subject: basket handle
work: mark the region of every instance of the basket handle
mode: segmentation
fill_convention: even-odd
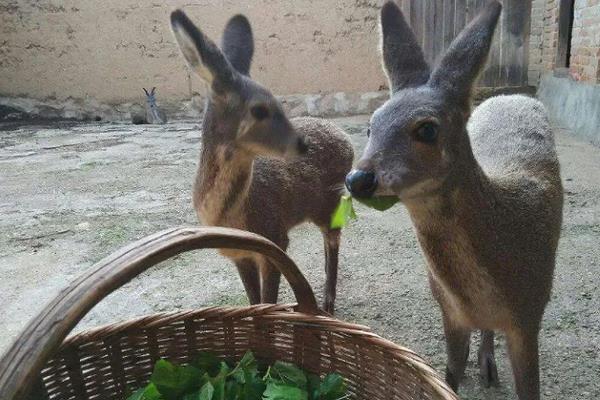
[[[320,314],[313,291],[305,278],[287,254],[268,239],[252,233],[235,229],[216,227],[204,227],[200,228],[175,228],[163,231],[140,240],[116,252],[100,261],[84,275],[73,282],[66,288],[35,318],[31,320],[19,337],[0,360],[0,400],[22,400],[34,384],[41,370],[68,334],[91,308],[106,296],[149,268],[171,257],[190,250],[211,248],[238,249],[259,253],[270,259],[288,281],[298,302],[298,311],[314,315]]]

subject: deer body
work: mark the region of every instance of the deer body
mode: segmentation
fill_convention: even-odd
[[[254,156],[244,150],[223,144],[214,146],[204,144],[194,187],[194,206],[201,221],[208,225],[224,226],[247,230],[263,235],[285,249],[288,241],[287,232],[301,223],[312,222],[328,233],[331,216],[337,205],[343,189],[343,181],[352,164],[353,151],[346,134],[334,125],[325,121],[312,118],[297,118],[291,120],[294,129],[304,137],[309,146],[307,152],[300,157],[288,160]],[[235,260],[247,258],[248,254],[224,252]],[[204,135],[211,135],[206,129]]]
[[[159,108],[156,102],[156,87],[153,87],[149,93],[144,87],[143,89],[146,95],[146,123],[151,124],[163,124],[167,123],[167,119],[166,115],[163,110]]]
[[[326,275],[324,309],[333,313],[336,287],[340,230],[330,228],[330,220],[342,193],[344,179],[352,164],[353,152],[351,144],[345,133],[331,123],[311,118],[300,118],[289,121],[275,98],[267,89],[250,79],[249,74],[254,44],[250,25],[246,18],[240,15],[233,17],[226,26],[221,50],[208,38],[180,11],[175,11],[171,16],[172,29],[184,56],[194,71],[209,84],[210,92],[203,123],[202,148],[194,189],[193,202],[199,218],[206,225],[226,226],[250,231],[265,236],[283,249],[287,250],[289,230],[306,221],[314,223],[321,229],[325,241]],[[221,251],[235,262],[251,303],[276,303],[281,273],[265,259],[248,252]]]
[[[523,96],[502,96],[487,100],[475,110],[469,121],[469,133],[473,154],[456,184],[423,202],[405,201],[431,268],[431,279],[450,312],[466,326],[473,328],[508,331],[515,324],[526,326],[539,324],[545,305],[549,299],[554,267],[554,257],[560,232],[562,209],[562,188],[552,132],[542,105],[536,100]]]
[[[396,5],[390,1],[382,7],[383,59],[393,95],[372,117],[368,144],[356,170],[347,177],[346,184],[355,197],[397,195],[408,210],[427,261],[430,287],[442,311],[448,358],[446,380],[456,391],[464,373],[468,357],[471,332],[477,329],[483,332],[479,355],[480,373],[486,386],[498,383],[494,352],[494,331],[505,332],[519,400],[539,400],[538,334],[545,307],[550,298],[557,246],[561,228],[563,195],[559,166],[552,132],[543,106],[536,100],[521,96],[501,96],[487,100],[471,113],[471,94],[478,75],[483,68],[501,8],[497,1],[492,0],[453,42],[437,66],[431,71],[413,34]]]

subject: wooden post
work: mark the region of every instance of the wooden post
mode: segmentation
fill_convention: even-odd
[[[560,0],[559,9],[559,25],[557,51],[555,63],[555,68],[567,68],[569,65],[569,52],[573,19],[574,7],[574,0]]]

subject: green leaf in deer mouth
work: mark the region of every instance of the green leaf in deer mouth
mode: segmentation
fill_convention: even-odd
[[[396,196],[377,196],[379,197],[363,198],[354,198],[359,202],[371,208],[375,209],[379,211],[385,211],[393,206],[401,200]]]

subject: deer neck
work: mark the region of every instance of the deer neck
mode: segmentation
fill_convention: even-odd
[[[493,210],[496,196],[493,185],[476,160],[469,146],[467,154],[451,174],[447,177],[439,190],[434,194],[410,200],[404,202],[408,210],[414,225],[421,236],[430,236],[446,238],[452,241],[456,236],[456,232],[462,232],[467,233],[486,228],[482,225],[486,219],[481,217],[489,210]]]
[[[234,141],[224,141],[220,139],[234,136],[223,130],[232,128],[212,126],[210,115],[206,116],[203,130],[202,147],[199,166],[196,177],[194,195],[194,206],[203,224],[240,228],[244,228],[243,209],[251,186],[254,156],[247,151],[236,146]]]
[[[474,324],[478,317],[477,309],[487,316],[491,311],[485,305],[487,300],[497,298],[491,277],[494,273],[488,262],[497,242],[497,224],[495,218],[499,210],[498,194],[493,184],[473,157],[457,170],[456,177],[450,177],[443,188],[436,194],[426,198],[405,202],[416,230],[419,242],[427,261],[430,278],[443,294],[444,303],[454,313],[452,318],[458,318],[466,324]],[[470,169],[463,169],[468,165]]]

